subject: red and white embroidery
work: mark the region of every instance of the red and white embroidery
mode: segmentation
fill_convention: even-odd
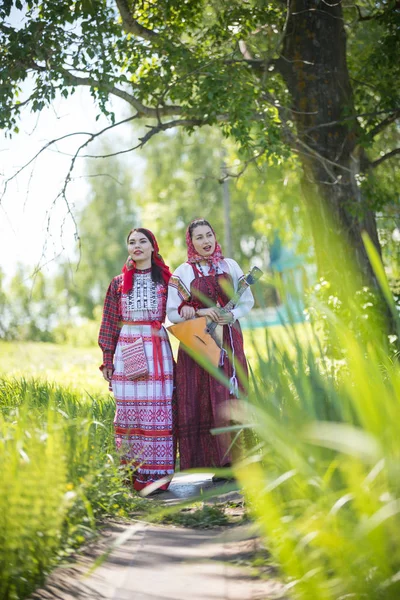
[[[113,356],[113,366],[112,389],[116,403],[116,412],[114,422],[116,446],[121,456],[121,463],[131,466],[135,489],[139,490],[161,478],[172,477],[174,470],[175,449],[173,433],[173,376],[174,362],[168,336],[163,326],[156,334],[160,339],[162,369],[154,364],[153,340],[154,330],[150,324],[135,324],[135,321],[144,322],[163,322],[165,318],[167,287],[164,283],[154,284],[149,272],[141,274],[140,298],[129,301],[128,294],[122,294],[121,276],[116,277],[111,284],[105,302],[105,309],[99,340],[104,356]],[[133,379],[128,376],[127,369],[123,354],[126,347],[139,342],[144,352],[148,372]],[[135,284],[130,294],[134,294],[137,288]],[[131,323],[123,325],[119,330],[121,321]],[[143,285],[147,290],[143,293]]]

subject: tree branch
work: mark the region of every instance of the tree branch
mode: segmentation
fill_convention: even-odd
[[[145,27],[136,21],[133,17],[129,8],[127,0],[115,0],[122,20],[123,27],[126,32],[150,41],[155,39],[159,36],[156,32]]]
[[[245,172],[248,169],[249,165],[255,162],[264,155],[265,155],[267,151],[266,147],[249,159],[243,162],[243,165],[241,169],[235,173],[231,171],[227,171],[224,175],[217,179],[218,183],[222,183],[226,180],[232,178],[240,178]]]
[[[254,70],[265,76],[265,73],[276,69],[281,73],[285,67],[283,57],[275,58],[255,59],[251,54],[247,47],[246,43],[242,40],[239,40],[238,44],[239,50],[243,57],[242,59],[232,59],[225,62],[228,64],[244,64],[250,66]]]
[[[385,161],[390,159],[396,155],[400,154],[400,148],[397,148],[385,154],[379,158],[374,161],[371,162],[369,166],[371,168],[375,168]]]
[[[2,193],[0,197],[0,206],[4,196],[6,193],[8,185],[14,179],[31,164],[46,150],[58,142],[70,137],[82,135],[88,136],[88,141],[79,148],[81,148],[94,139],[109,130],[128,122],[138,118],[138,113],[123,120],[108,126],[95,134],[83,131],[66,134],[58,138],[53,139],[46,144],[27,162],[18,169],[15,173],[5,180]]]
[[[80,252],[80,238],[77,223],[67,196],[67,189],[71,181],[73,180],[72,175],[75,165],[77,159],[80,154],[81,150],[87,146],[97,137],[113,126],[110,126],[97,133],[93,134],[83,143],[78,147],[73,156],[61,190],[53,202],[53,206],[59,198],[62,198],[67,208],[67,214],[71,219],[74,225],[75,231],[75,239],[77,240]],[[133,149],[142,147],[151,137],[162,130],[164,131],[173,127],[179,126],[200,125],[203,123],[199,120],[185,120],[177,120],[162,124],[161,123],[154,127],[142,138],[140,138],[140,143]],[[117,154],[121,154],[124,152],[120,152]]]
[[[243,57],[246,61],[253,61],[253,57],[248,49],[246,44],[244,40],[239,40],[238,44],[239,48],[240,51]]]
[[[388,126],[394,122],[399,118],[400,118],[400,109],[395,111],[390,115],[384,119],[379,123],[368,133],[368,137],[371,139],[373,138]]]
[[[266,71],[266,66],[270,65],[265,60],[259,59],[241,58],[243,59],[238,58],[236,59],[227,59],[224,63],[229,65],[233,64],[246,65],[250,66],[256,70],[261,71]]]
[[[381,18],[386,15],[387,11],[382,12],[363,16],[361,12],[361,8],[357,5],[355,4],[354,6],[356,9],[358,13],[359,17],[358,21],[368,21]]]
[[[274,97],[268,92],[263,92],[263,98],[272,104],[277,109],[282,124],[283,134],[288,145],[295,153],[310,156],[319,161],[327,173],[332,179],[332,183],[336,183],[340,180],[330,168],[330,167],[334,167],[341,171],[348,172],[352,171],[340,163],[331,160],[322,155],[316,150],[301,140],[298,136],[294,135],[287,122],[291,119],[292,110],[288,107],[284,107],[275,103]]]
[[[139,137],[140,143],[132,147],[126,149],[103,155],[91,155],[89,154],[81,155],[81,158],[107,158],[122,154],[125,154],[141,148],[155,135],[161,131],[165,131],[177,127],[196,127],[206,124],[201,119],[179,119],[163,123],[159,123],[154,126],[150,126],[150,131],[140,139]]]
[[[145,106],[131,94],[121,89],[111,85],[107,90],[111,94],[122,99],[131,105],[138,111],[138,115],[153,118],[158,118],[161,116],[174,116],[182,113],[182,107],[175,105],[167,105],[154,108]],[[80,77],[71,73],[67,70],[62,68],[61,71],[72,85],[79,85],[92,87],[101,89],[105,86],[90,77]]]
[[[306,134],[321,128],[328,128],[336,125],[340,125],[345,123],[351,121],[361,118],[367,117],[371,117],[383,114],[387,114],[388,110],[384,110],[372,112],[355,114],[341,119],[315,125],[304,130]],[[399,110],[385,119],[366,135],[373,137],[387,126],[394,122],[400,114],[400,110]],[[300,112],[295,110],[291,107],[285,107],[289,110],[295,113],[297,112],[300,114],[316,114],[314,113],[308,113]],[[393,118],[394,114],[397,115]]]

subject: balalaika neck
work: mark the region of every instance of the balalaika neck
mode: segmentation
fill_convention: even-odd
[[[233,296],[227,303],[224,307],[220,307],[219,310],[225,313],[231,311],[237,303],[240,298],[249,286],[249,285],[244,279],[239,283],[239,287]],[[214,332],[218,324],[217,322],[212,322],[208,324],[207,329],[210,334]]]

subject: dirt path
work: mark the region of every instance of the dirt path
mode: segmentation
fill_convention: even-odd
[[[150,524],[136,519],[129,524],[112,524],[103,531],[100,540],[88,547],[75,563],[55,570],[49,578],[44,588],[37,591],[31,598],[37,600],[212,600],[220,599],[239,600],[284,599],[284,586],[276,578],[273,571],[264,570],[262,578],[251,566],[251,559],[260,548],[260,542],[249,524],[203,530]],[[157,501],[167,505],[181,499],[197,495],[201,489],[209,491],[212,487],[211,476],[177,476],[171,484],[171,491],[158,497]],[[208,502],[224,501],[216,487],[216,497]],[[95,561],[102,558],[97,567]]]

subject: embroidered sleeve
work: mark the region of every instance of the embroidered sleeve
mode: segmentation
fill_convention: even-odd
[[[114,278],[110,284],[106,294],[103,311],[102,321],[99,334],[98,343],[103,352],[103,363],[102,367],[113,368],[113,359],[120,332],[120,323],[121,319],[120,308],[120,278]]]
[[[174,275],[173,274],[169,281],[169,285],[171,289],[172,288],[176,289],[176,291],[181,301],[189,301],[190,297],[190,294],[183,282],[178,276]]]
[[[253,308],[254,302],[254,297],[249,286],[241,296],[239,300],[231,312],[236,320],[246,315]],[[234,285],[235,291],[238,289],[240,281],[244,280],[244,275],[242,270],[238,264],[232,259],[225,259],[232,277]]]
[[[191,280],[188,275],[192,273],[192,268],[184,263],[177,269],[169,280],[167,306],[167,313],[168,319],[173,323],[177,323],[185,320],[180,315],[180,311],[183,305],[190,304],[191,300],[190,291],[190,286]]]

